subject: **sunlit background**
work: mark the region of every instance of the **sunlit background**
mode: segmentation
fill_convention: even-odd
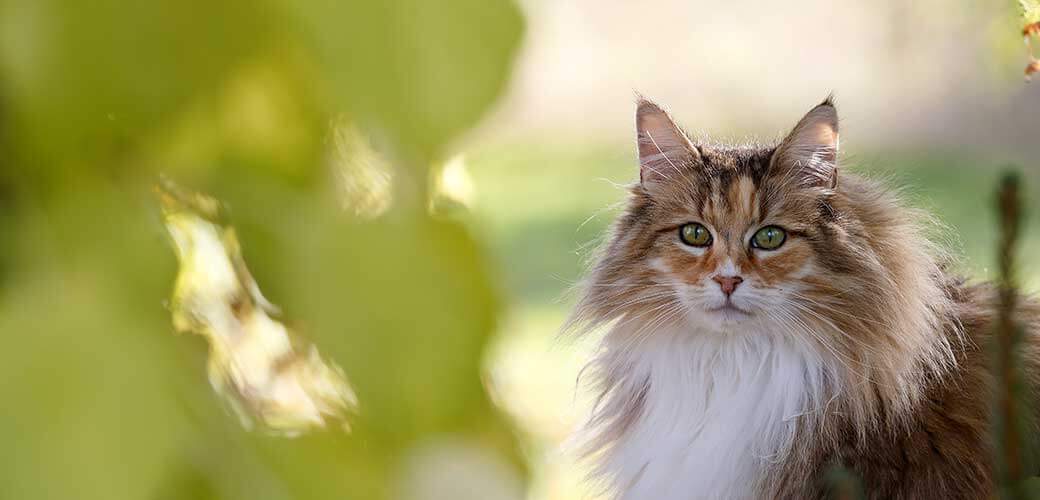
[[[996,230],[990,208],[996,178],[1008,166],[1024,171],[1031,210],[1040,196],[1040,82],[1024,83],[1023,13],[1017,0],[840,2],[801,0],[779,3],[658,0],[649,2],[461,0],[168,2],[0,0],[0,339],[0,498],[314,499],[579,499],[593,494],[562,444],[586,407],[577,377],[590,343],[556,338],[583,267],[636,175],[632,114],[636,93],[658,101],[703,141],[774,141],[807,110],[833,92],[841,112],[843,167],[901,186],[909,203],[932,210],[948,227],[935,235],[963,258],[959,270],[979,280],[990,274]],[[1040,217],[1029,216],[1022,255],[1040,252]],[[1040,267],[1026,259],[1020,271],[1028,288],[1037,289]]]

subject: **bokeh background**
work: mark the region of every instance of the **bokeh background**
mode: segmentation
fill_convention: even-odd
[[[1010,165],[1024,172],[1030,209],[1040,197],[1040,83],[1023,83],[1022,12],[1014,0],[833,2],[800,0],[779,3],[658,0],[649,2],[461,0],[178,2],[0,0],[0,422],[0,498],[138,498],[585,499],[591,492],[561,444],[586,407],[576,378],[590,342],[556,339],[585,260],[618,210],[625,184],[636,178],[632,116],[636,92],[658,101],[699,137],[725,141],[774,140],[827,94],[835,93],[841,114],[844,167],[904,188],[908,203],[932,210],[947,227],[935,234],[961,257],[960,270],[978,280],[991,275],[996,233],[991,196],[1000,171]],[[344,370],[360,403],[348,434],[333,426],[291,438],[244,427],[206,380],[208,348],[204,337],[174,334],[169,303],[178,266],[153,189],[160,175],[222,200],[258,286],[284,311],[278,318]],[[1029,216],[1022,254],[1040,251],[1040,220]],[[1036,290],[1040,271],[1026,258],[1020,270],[1027,287]]]

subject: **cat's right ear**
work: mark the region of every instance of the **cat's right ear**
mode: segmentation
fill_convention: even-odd
[[[822,103],[816,106],[805,115],[778,147],[771,160],[772,164],[794,174],[791,178],[796,180],[799,185],[809,187],[822,187],[832,189],[837,187],[837,168],[839,140],[838,116],[832,97],[827,97]]]
[[[637,141],[640,166],[640,181],[645,190],[651,193],[669,180],[682,176],[692,165],[700,163],[701,159],[699,151],[666,112],[653,102],[640,97],[637,102],[636,119]]]

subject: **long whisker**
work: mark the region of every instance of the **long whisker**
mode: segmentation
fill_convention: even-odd
[[[842,363],[844,368],[861,377],[863,375],[854,369],[851,364],[858,365],[862,367],[867,367],[862,362],[850,357],[846,354],[838,351],[817,332],[797,316],[782,308],[777,308],[772,312],[782,315],[781,324],[785,321],[789,322],[794,325],[798,326],[797,332],[810,335],[817,341],[817,343],[829,351]]]
[[[805,314],[809,315],[818,320],[826,324],[833,331],[841,335],[845,338],[858,345],[868,352],[875,354],[881,353],[876,347],[857,337],[846,332],[835,324],[828,318],[804,305],[797,302],[790,302],[790,305]]]
[[[886,328],[888,325],[878,320],[861,316],[828,304],[804,294],[788,289],[787,293],[813,307],[818,307],[823,308],[832,313],[841,315],[860,322],[872,324],[876,326]]]

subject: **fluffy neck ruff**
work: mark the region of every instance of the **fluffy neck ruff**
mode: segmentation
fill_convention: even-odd
[[[587,426],[576,436],[584,454],[594,462],[593,476],[616,497],[637,499],[703,498],[755,498],[770,466],[784,461],[797,430],[811,431],[825,412],[817,411],[836,395],[840,370],[818,354],[816,348],[766,331],[708,335],[681,327],[659,330],[635,346],[630,341],[632,333],[622,323],[607,334],[601,351],[591,364],[603,394]]]

